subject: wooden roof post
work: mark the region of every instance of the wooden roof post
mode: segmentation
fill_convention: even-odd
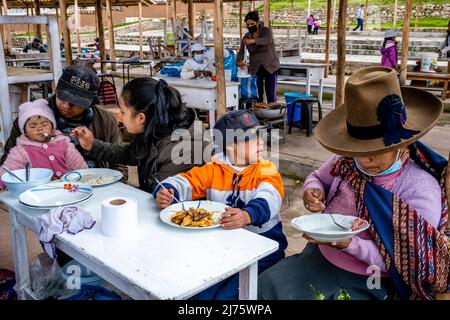
[[[97,20],[97,25],[99,41],[99,46],[101,62],[106,60],[105,35],[104,37],[103,19],[102,10],[103,10],[102,6],[102,2],[101,0],[97,0],[95,4]],[[101,64],[101,71],[102,73],[106,73],[106,64],[102,63]]]
[[[42,31],[41,26],[40,24],[36,24],[36,32],[35,37],[39,37],[42,41]],[[39,0],[35,0],[35,16],[37,16],[41,15],[40,10],[40,4]]]
[[[326,78],[328,77],[330,60],[330,46],[331,38],[330,40],[331,32],[331,18],[332,4],[332,0],[327,0],[327,18],[326,37],[325,58],[325,63],[327,66],[325,67],[324,76]]]
[[[243,23],[243,1],[241,0],[239,0],[239,26],[240,42],[243,37],[243,29],[242,31]]]
[[[10,26],[5,24],[4,26],[4,30],[6,34],[6,38],[4,39],[7,43],[10,48],[12,48],[12,41],[10,29]],[[8,10],[7,1],[5,0],[3,0],[3,3],[4,15],[8,15]]]
[[[73,61],[72,59],[72,55],[71,42],[70,33],[67,18],[67,9],[66,0],[59,0],[59,4],[61,17],[61,21],[63,28],[64,46],[65,53],[66,65],[71,65]]]
[[[188,23],[189,33],[193,40],[194,36],[195,18],[195,16],[193,0],[189,0],[188,3]]]
[[[80,29],[80,17],[78,4],[78,0],[74,0],[74,7],[75,23],[75,27],[77,46],[77,53],[80,53],[81,51]]]
[[[138,17],[139,24],[138,22],[139,30],[139,57],[142,61],[144,57],[143,50],[143,39],[142,20],[142,1],[140,0],[139,1],[138,5],[139,9],[139,19]]]
[[[369,3],[368,0],[365,1],[364,19],[363,22],[364,20],[363,27],[364,31],[366,31],[368,26],[369,7]]]
[[[217,92],[216,109],[218,118],[223,115],[227,112],[226,105],[226,86],[224,64],[223,29],[223,0],[214,0],[215,19],[214,20],[215,27],[214,30],[215,52],[216,78]]]
[[[266,27],[270,27],[270,1],[268,0],[264,0],[264,26]]]
[[[346,53],[346,34],[347,14],[348,0],[340,0],[339,5],[338,19],[338,23],[337,30],[338,28],[337,39],[337,63],[336,86],[336,106],[341,105],[344,101],[345,75]]]
[[[410,19],[412,12],[412,0],[405,0],[405,8],[403,20],[402,48],[401,66],[400,71],[400,85],[404,86],[406,84],[407,70],[408,55],[409,45],[409,27]]]
[[[311,0],[308,0],[307,15],[307,17],[309,17],[311,13]]]
[[[112,10],[110,3],[110,0],[106,0],[106,8],[108,20],[109,41],[110,59],[112,60],[116,60],[115,40],[114,31],[113,19]],[[113,63],[111,65],[111,69],[112,71],[116,71],[117,69],[116,65],[117,64]]]
[[[416,7],[415,19],[415,23],[414,32],[418,32],[419,21],[420,11],[420,4],[421,6],[420,0],[417,0]]]
[[[394,14],[393,19],[393,26],[394,30],[396,28],[397,20],[397,16],[398,4],[398,0],[396,0],[394,1],[394,5],[393,14]]]

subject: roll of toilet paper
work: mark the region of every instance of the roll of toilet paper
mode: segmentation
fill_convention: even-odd
[[[123,197],[113,197],[103,200],[101,212],[101,228],[104,235],[111,237],[123,237],[127,236],[129,237],[135,235],[137,230],[137,203],[135,199]]]

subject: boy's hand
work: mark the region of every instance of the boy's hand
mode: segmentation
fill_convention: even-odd
[[[324,202],[325,196],[323,191],[317,188],[312,188],[304,191],[303,199],[305,207],[305,208],[311,212],[321,212],[324,208],[325,210],[325,206]]]
[[[167,189],[161,188],[158,192],[156,198],[156,203],[158,208],[163,209],[170,205],[171,204],[173,199],[174,191],[173,189]]]
[[[250,216],[247,212],[242,210],[238,208],[225,208],[225,212],[222,215],[220,222],[222,227],[226,229],[235,229],[244,227],[250,224],[251,224],[251,220]]]
[[[69,136],[75,137],[77,138],[82,148],[88,151],[90,151],[92,148],[94,140],[93,134],[92,133],[88,128],[84,127],[78,127],[74,129],[73,129]]]

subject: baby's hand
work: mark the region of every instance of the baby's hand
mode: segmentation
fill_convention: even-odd
[[[88,128],[84,127],[78,127],[74,129],[73,129],[69,136],[75,137],[77,138],[82,148],[88,151],[92,149],[94,138],[92,133]]]
[[[226,209],[225,207],[225,212],[223,213],[222,214],[220,222],[222,227],[226,229],[235,229],[244,227],[250,224],[251,224],[251,220],[250,216],[247,212],[242,210],[238,208],[231,208],[227,207]]]
[[[173,199],[174,191],[173,189],[167,189],[161,188],[158,192],[156,198],[156,203],[158,208],[163,209],[170,205],[171,204]]]

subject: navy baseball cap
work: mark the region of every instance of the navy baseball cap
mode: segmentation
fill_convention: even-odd
[[[100,85],[100,82],[96,74],[92,70],[85,66],[81,65],[73,65],[64,69],[63,73],[58,82],[56,89],[57,97],[62,100],[71,104],[80,106],[86,109],[90,107],[94,103],[98,101],[97,92]]]
[[[251,111],[247,110],[235,110],[227,113],[218,120],[214,127],[214,135],[216,136],[220,134],[223,140],[224,145],[248,141],[257,137],[259,130],[271,127],[267,125],[261,125],[255,115]]]

